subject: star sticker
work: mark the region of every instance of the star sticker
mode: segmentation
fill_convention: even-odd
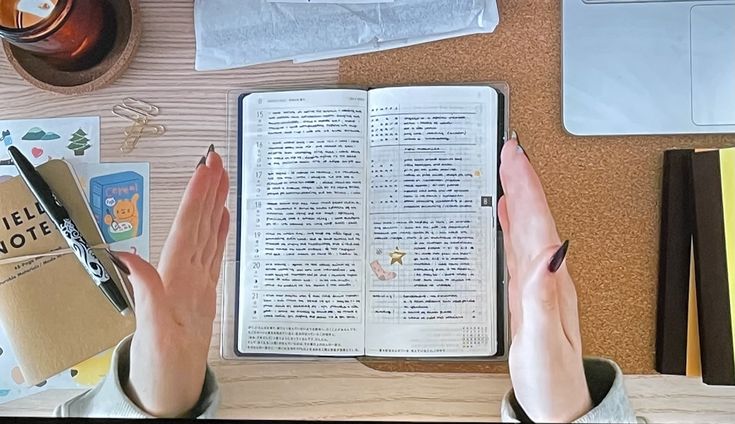
[[[390,252],[389,255],[391,259],[390,264],[399,263],[397,264],[403,265],[403,261],[402,260],[406,253],[401,251],[400,251],[397,246],[394,251]]]

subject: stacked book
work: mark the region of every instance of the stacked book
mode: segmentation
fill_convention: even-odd
[[[735,358],[733,347],[735,336],[735,324],[733,312],[735,308],[735,148],[716,150],[673,150],[665,152],[662,201],[656,348],[656,370],[662,373],[702,377],[704,383],[715,385],[735,385]]]

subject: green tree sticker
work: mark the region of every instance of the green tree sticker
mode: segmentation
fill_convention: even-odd
[[[91,148],[87,135],[81,128],[71,135],[70,144],[66,147],[73,151],[76,156],[83,156],[87,149]]]

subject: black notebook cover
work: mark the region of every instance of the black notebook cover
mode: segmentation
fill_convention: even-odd
[[[726,250],[725,226],[723,214],[723,194],[719,151],[695,152],[692,157],[692,172],[695,200],[695,235],[696,291],[699,320],[702,367],[703,383],[715,385],[735,385],[735,363],[733,355],[733,345]]]
[[[659,373],[686,375],[688,307],[691,245],[694,220],[694,208],[692,195],[691,164],[692,150],[669,150],[664,153],[659,254],[659,274],[656,337],[656,357],[655,368]]]

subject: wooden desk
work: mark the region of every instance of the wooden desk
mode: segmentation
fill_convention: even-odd
[[[240,86],[299,84],[332,84],[338,82],[338,62],[333,61],[297,66],[285,64],[263,66],[229,72],[197,73],[193,71],[194,44],[191,0],[143,0],[144,34],[140,51],[125,76],[110,87],[82,97],[60,97],[38,91],[15,75],[4,58],[0,58],[0,119],[81,115],[98,115],[102,117],[103,161],[151,161],[151,251],[156,262],[188,177],[210,142],[221,148],[225,141],[225,109],[226,91]],[[321,363],[304,363],[226,362],[219,359],[219,324],[217,320],[210,358],[222,390],[221,418],[298,419],[336,419],[483,421],[498,419],[500,399],[511,385],[507,375],[390,373],[374,371],[354,361]],[[631,376],[626,379],[632,400],[639,413],[656,422],[695,421],[730,422],[735,414],[734,389],[707,387],[693,379],[657,376]],[[444,81],[478,79],[478,74],[443,74],[440,67],[456,61],[450,53],[433,54],[436,45],[343,61],[342,81],[394,82],[389,70],[414,66],[426,53],[441,66],[415,68],[423,73],[398,75],[405,81],[431,80]],[[110,113],[111,106],[128,96],[141,98],[161,106],[161,122],[169,129],[164,139],[146,139],[131,155],[123,156],[117,150],[125,123]],[[540,97],[554,95],[545,88],[527,81],[518,83],[530,92],[516,97],[513,113],[529,140],[533,133],[530,121],[537,121],[549,126],[558,126],[558,112],[541,116],[534,108]],[[56,404],[81,391],[77,390],[53,390],[0,406],[0,415],[49,416]],[[535,53],[506,46],[515,59],[503,58],[513,70],[522,68],[524,56]],[[532,22],[533,12],[526,0],[526,9],[518,11],[525,20]],[[481,74],[485,79],[506,79],[507,73]],[[538,141],[530,145],[536,153],[543,148]],[[385,57],[395,61],[394,68],[385,65]],[[552,195],[568,188],[555,186]],[[490,54],[480,60],[493,61]],[[540,161],[541,166],[550,166],[550,162]],[[543,1],[548,9],[552,0]],[[491,36],[479,39],[493,40]]]

